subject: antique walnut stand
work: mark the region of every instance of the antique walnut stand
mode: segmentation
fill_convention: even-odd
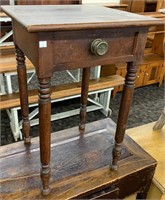
[[[117,168],[117,163],[121,154],[122,144],[124,137],[128,115],[132,99],[134,87],[134,82],[136,77],[137,67],[142,58],[147,36],[148,29],[150,25],[155,25],[163,23],[155,18],[141,16],[134,14],[93,5],[80,5],[36,6],[32,6],[2,6],[3,11],[12,18],[17,65],[21,106],[21,110],[23,121],[23,127],[24,141],[27,146],[30,142],[30,122],[28,117],[29,111],[28,104],[27,79],[26,75],[25,54],[34,65],[36,70],[39,86],[38,90],[39,94],[39,131],[40,145],[41,177],[43,186],[42,193],[47,196],[50,193],[49,184],[51,170],[50,167],[51,123],[51,90],[50,83],[52,75],[56,71],[79,68],[83,69],[81,98],[80,119],[79,129],[80,135],[85,134],[86,108],[88,92],[88,87],[90,75],[90,67],[100,65],[127,62],[127,72],[124,89],[121,102],[118,120],[115,136],[115,142],[112,154],[112,158],[111,169],[115,171]]]

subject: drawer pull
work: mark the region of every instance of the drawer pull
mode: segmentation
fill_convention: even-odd
[[[101,56],[106,54],[108,50],[108,43],[104,40],[100,39],[96,39],[92,42],[91,46],[91,50],[94,55]]]

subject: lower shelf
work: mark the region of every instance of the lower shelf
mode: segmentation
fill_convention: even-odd
[[[108,199],[123,198],[136,192],[140,198],[145,198],[151,182],[156,166],[156,161],[151,157],[131,139],[126,135],[122,149],[122,154],[118,163],[119,167],[118,171],[111,171],[109,166],[112,159],[112,152],[114,141],[115,123],[109,119],[105,119],[87,124],[85,134],[80,134],[77,127],[72,128],[57,132],[52,134],[51,155],[51,162],[52,174],[50,182],[51,193],[46,199],[80,199],[84,198],[89,199]],[[0,152],[0,160],[1,168],[0,172],[1,192],[2,199],[39,199],[43,198],[40,193],[40,188],[41,184],[40,179],[40,166],[38,140],[40,138],[34,138],[31,145],[27,147],[21,142],[1,147]]]

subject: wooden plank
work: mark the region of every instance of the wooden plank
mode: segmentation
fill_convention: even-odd
[[[0,73],[2,73],[13,72],[17,70],[16,67],[16,58],[14,54],[9,54],[11,55],[1,55],[0,58]],[[27,70],[34,69],[34,67],[28,58],[27,60],[26,58],[26,62]]]
[[[0,17],[8,17],[4,12],[0,12]]]
[[[102,5],[106,7],[113,8],[127,8],[128,5],[127,4],[119,3],[100,3],[100,5]],[[98,2],[98,4],[99,4],[99,3]]]
[[[165,18],[165,14],[158,12],[139,12],[141,13],[137,13],[145,16],[148,16],[158,18],[163,18],[161,19]]]
[[[51,97],[53,99],[58,99],[70,96],[76,95],[81,93],[81,83],[79,82],[75,82],[77,83],[71,83],[57,86],[51,87],[51,92],[52,90]],[[111,76],[94,80],[90,80],[89,91],[89,92],[94,91],[100,90],[101,89],[110,88],[118,85],[122,85],[124,82],[124,78],[120,76],[116,75]],[[20,106],[20,102],[19,93],[15,93],[13,94],[1,95],[0,99],[1,97],[0,109],[5,109]],[[38,101],[38,91],[37,89],[35,90],[29,90],[28,93],[29,100],[29,104],[37,103]]]
[[[15,50],[14,45],[9,45],[5,46],[0,46],[0,58],[1,58],[6,55],[12,55],[13,54],[14,56]]]
[[[115,8],[115,9],[119,9],[119,10],[126,10],[128,6],[127,4],[123,4],[123,3],[100,3],[100,5],[104,6],[104,7],[108,7],[108,8]],[[98,3],[99,4],[99,3]]]
[[[148,177],[154,170],[156,163],[147,153],[128,137],[126,137],[122,147],[123,149],[119,164],[119,169],[117,172],[109,170],[109,165],[111,161],[111,157],[114,141],[115,123],[109,119],[99,120],[99,121],[90,123],[86,125],[85,135],[82,136],[79,132],[77,127],[57,132],[52,134],[52,143],[51,148],[52,154],[52,176],[50,184],[51,188],[51,194],[45,198],[48,199],[63,199],[82,198],[89,199],[86,197],[112,186],[119,187],[119,198],[123,198],[128,195],[138,191],[144,187],[144,185],[148,183]],[[40,179],[39,170],[40,166],[39,155],[38,137],[33,141],[31,146],[24,146],[22,141],[20,142],[2,147],[0,150],[1,159],[0,157],[1,169],[0,173],[1,193],[1,199],[41,199],[43,198],[40,193]]]
[[[141,66],[143,64],[147,64],[155,62],[159,62],[163,63],[164,60],[162,59],[164,58],[154,53],[147,53],[149,54],[145,54],[144,56],[143,63],[142,61]]]

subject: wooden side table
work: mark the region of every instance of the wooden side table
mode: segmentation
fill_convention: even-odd
[[[41,172],[41,177],[43,185],[42,193],[46,195],[50,193],[49,185],[50,173],[50,147],[51,141],[50,137],[51,127],[51,103],[50,99],[51,91],[50,82],[54,71],[79,68],[83,68],[82,86],[79,130],[81,135],[85,132],[86,110],[86,105],[88,93],[88,87],[90,71],[91,66],[106,64],[110,64],[118,62],[127,62],[127,72],[125,84],[120,108],[119,115],[115,137],[115,143],[113,151],[113,160],[111,166],[111,170],[117,170],[117,162],[121,153],[121,145],[123,141],[129,111],[132,99],[137,69],[137,64],[141,61],[145,45],[149,25],[161,24],[162,22],[154,18],[141,16],[134,14],[102,7],[90,5],[50,6],[36,6],[2,6],[3,11],[12,18],[15,45],[19,84],[21,106],[23,121],[23,131],[25,144],[30,144],[30,122],[28,116],[29,111],[26,78],[26,70],[24,53],[31,61],[35,67],[39,85],[39,122],[40,144]]]

